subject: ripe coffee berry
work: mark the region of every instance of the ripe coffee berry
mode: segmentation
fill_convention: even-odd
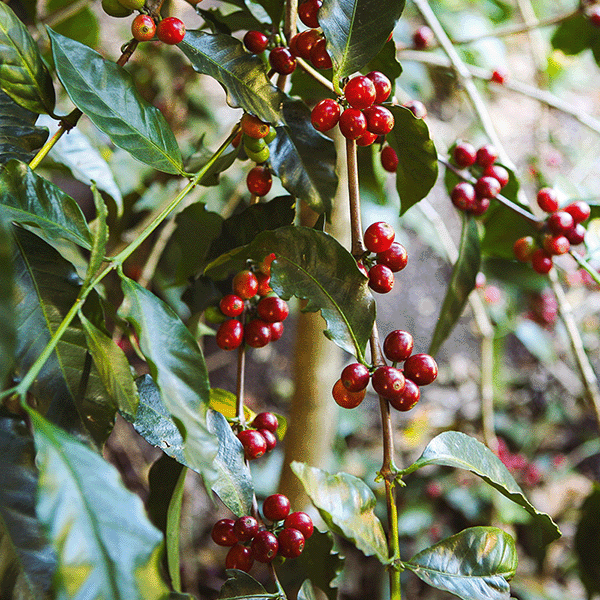
[[[311,122],[314,128],[322,132],[330,131],[339,121],[341,113],[341,107],[335,100],[328,98],[320,101],[313,109],[311,113]]]
[[[463,211],[468,211],[474,208],[476,200],[476,193],[473,185],[467,182],[458,182],[453,189],[451,193],[451,200],[455,207]]]
[[[227,555],[225,563],[226,569],[237,569],[245,572],[249,572],[253,565],[254,561],[251,550],[247,547],[241,544],[237,544],[230,549]]]
[[[269,452],[275,448],[277,444],[277,439],[275,435],[270,431],[266,429],[258,429],[259,433],[264,437],[267,445],[267,452]]]
[[[390,292],[394,285],[394,275],[390,268],[382,264],[374,264],[369,270],[368,275],[369,279],[368,286],[374,291],[381,294]]]
[[[261,412],[256,415],[252,422],[252,426],[256,429],[265,429],[270,431],[275,434],[279,425],[277,417],[274,413],[270,412]]]
[[[352,363],[344,368],[341,375],[341,379],[344,386],[349,392],[360,392],[366,388],[370,379],[370,373],[367,367],[360,363]]]
[[[258,288],[258,281],[254,273],[247,269],[237,273],[233,278],[232,285],[233,292],[239,297],[243,299],[248,299],[253,297],[256,295]]]
[[[292,54],[305,60],[310,60],[310,53],[313,46],[316,42],[322,38],[321,34],[315,29],[308,29],[294,36],[290,42],[290,49]]]
[[[433,382],[437,377],[438,371],[438,367],[434,358],[427,354],[416,354],[411,356],[405,361],[404,368],[404,374],[406,378],[411,380],[419,386],[427,385]]]
[[[470,209],[471,214],[475,216],[479,216],[484,214],[488,209],[490,205],[490,198],[482,198],[476,197],[475,205]]]
[[[276,557],[278,550],[278,541],[275,535],[269,531],[265,530],[261,530],[253,539],[251,545],[251,550],[253,558],[256,560],[263,563],[269,563]]]
[[[264,139],[270,132],[270,126],[255,116],[245,112],[240,122],[243,133],[250,138],[255,139]]]
[[[168,17],[159,22],[156,29],[156,33],[159,40],[166,44],[173,45],[180,43],[184,38],[186,29],[184,23],[179,19],[175,17]]]
[[[325,39],[321,38],[314,43],[310,51],[310,60],[315,68],[325,70],[332,68],[332,61],[327,49],[327,43]]]
[[[528,262],[532,259],[532,255],[537,246],[533,237],[531,236],[526,236],[516,240],[513,246],[513,252],[515,256],[519,261],[524,262]]]
[[[416,118],[423,119],[427,117],[427,110],[425,106],[421,101],[417,100],[411,100],[403,104],[403,106],[411,111]]]
[[[501,187],[500,182],[496,178],[488,176],[484,176],[479,178],[476,182],[474,187],[477,198],[495,198],[499,194]]]
[[[339,127],[342,135],[348,139],[356,139],[366,132],[367,128],[367,119],[361,110],[350,107],[343,111],[339,119]]]
[[[243,299],[238,296],[234,294],[229,294],[220,299],[219,307],[222,313],[227,316],[232,317],[236,317],[242,314],[244,307],[244,303]]]
[[[257,305],[257,311],[258,315],[262,320],[270,323],[283,321],[289,316],[289,308],[287,302],[276,296],[270,296],[261,299]]]
[[[386,146],[382,148],[380,156],[382,166],[386,171],[391,172],[396,172],[399,163],[399,159],[395,150],[390,146]]]
[[[239,541],[249,541],[258,533],[259,527],[258,521],[254,517],[247,515],[238,518],[234,523],[234,532]]]
[[[373,387],[378,394],[384,398],[388,399],[401,397],[405,387],[405,378],[402,372],[398,369],[388,366],[381,366],[376,369],[372,377],[372,383]]]
[[[245,458],[248,460],[254,460],[264,455],[267,450],[267,445],[264,437],[257,431],[252,429],[249,429],[238,432],[237,436],[244,448]]]
[[[358,109],[365,109],[373,105],[376,97],[376,89],[372,80],[365,76],[359,75],[349,80],[344,89],[344,94],[346,99],[351,106]]]
[[[374,102],[376,104],[380,104],[389,98],[392,88],[391,82],[387,76],[378,71],[372,71],[366,75],[374,84],[376,92],[376,96]]]
[[[345,388],[341,379],[339,379],[334,385],[332,391],[332,395],[336,403],[342,408],[351,409],[357,407],[364,399],[366,395],[366,388],[358,392],[351,392]]]
[[[430,28],[426,26],[422,26],[417,29],[413,34],[412,38],[414,47],[420,50],[426,49],[434,40],[434,33]]]
[[[394,330],[386,336],[383,346],[384,353],[387,359],[394,362],[400,362],[406,360],[411,354],[413,349],[414,341],[412,336],[409,332],[401,330]]]
[[[578,245],[582,243],[585,238],[586,230],[584,226],[579,223],[577,223],[574,227],[565,232],[565,237],[569,240],[570,244],[574,245]]]
[[[573,227],[574,223],[574,219],[568,212],[564,211],[557,211],[548,217],[547,222],[548,227],[551,232],[557,235],[563,234]]]
[[[230,546],[234,546],[239,540],[234,531],[234,527],[235,521],[232,519],[222,519],[216,522],[213,527],[211,532],[211,536],[214,542],[218,545],[227,547]]]
[[[304,512],[299,511],[291,513],[285,518],[284,525],[285,528],[291,528],[299,530],[306,540],[313,534],[314,529],[314,525],[310,516]]]
[[[455,164],[460,168],[467,168],[475,164],[476,158],[476,150],[473,145],[468,142],[460,141],[454,147],[452,156]]]
[[[551,270],[553,265],[551,256],[543,249],[539,248],[534,250],[531,257],[532,266],[535,271],[540,274],[546,274]]]
[[[264,33],[255,30],[251,30],[246,33],[243,39],[243,43],[250,52],[254,54],[259,54],[263,52],[267,47],[268,43],[268,37]]]
[[[500,84],[504,84],[506,81],[508,77],[508,72],[504,69],[499,68],[494,70],[493,71],[490,78],[493,82]]]
[[[139,41],[149,41],[154,37],[156,30],[156,24],[152,18],[148,15],[142,14],[138,14],[132,22],[131,29],[133,37]]]
[[[287,48],[281,47],[275,47],[269,54],[269,62],[271,66],[277,73],[285,75],[291,74],[296,69],[296,59]]]
[[[263,166],[257,165],[249,171],[246,181],[248,190],[257,196],[264,196],[269,193],[272,186],[272,177],[268,168]]]
[[[299,530],[292,528],[284,528],[277,536],[279,546],[278,553],[286,558],[296,558],[302,553],[305,543],[305,539],[303,535]]]
[[[318,15],[319,10],[322,5],[322,0],[308,0],[301,3],[298,7],[298,15],[303,24],[310,28],[319,28]]]
[[[272,288],[270,286],[270,276],[259,272],[256,275],[258,283],[258,287],[257,294],[262,297],[266,296],[272,292]]]
[[[592,6],[587,9],[585,14],[592,24],[592,25],[596,27],[600,27],[600,6]]]
[[[397,410],[403,412],[410,410],[416,405],[420,398],[420,389],[414,382],[409,379],[405,379],[405,387],[403,392],[400,397],[389,398],[390,405]]]
[[[279,322],[274,322],[276,323],[270,323],[271,337],[271,342],[273,342],[279,340],[282,336],[284,328],[283,323]]]
[[[542,210],[546,212],[551,213],[557,210],[559,206],[558,199],[556,192],[552,188],[546,187],[539,190],[537,194],[537,202],[539,206]]]
[[[571,215],[573,219],[575,224],[581,223],[589,218],[591,214],[591,209],[588,203],[581,201],[576,201],[566,206],[563,210]]]
[[[358,138],[356,140],[357,145],[364,147],[372,145],[378,138],[378,136],[367,131]]]
[[[509,180],[509,174],[507,170],[503,167],[499,165],[491,165],[486,167],[483,173],[486,176],[492,177],[496,179],[500,184],[501,188],[506,186]]]
[[[395,235],[394,228],[386,222],[374,222],[366,230],[364,236],[364,243],[367,250],[374,253],[384,252],[389,249],[394,241]]]
[[[254,319],[247,323],[244,329],[244,340],[247,345],[254,348],[260,348],[266,346],[271,340],[271,331],[270,324],[260,319]]]
[[[244,328],[241,322],[235,319],[231,319],[224,322],[220,325],[216,335],[216,344],[223,350],[231,351],[239,347],[243,341],[244,333]]]
[[[495,147],[490,144],[486,144],[478,149],[476,153],[476,161],[480,166],[484,168],[492,164],[496,161],[498,157],[498,153]]]
[[[561,255],[567,253],[570,249],[570,243],[567,237],[563,235],[554,236],[549,234],[546,234],[543,239],[543,247],[549,254],[554,255]]]
[[[397,242],[393,242],[390,248],[386,251],[377,253],[377,262],[386,266],[393,272],[398,272],[402,270],[406,267],[408,260],[408,255],[404,246]]]
[[[367,123],[367,130],[374,134],[385,135],[392,131],[394,124],[394,117],[390,110],[381,105],[376,105],[368,108],[364,111]]]
[[[289,515],[291,506],[289,499],[284,494],[272,494],[265,499],[262,510],[264,516],[272,522],[283,520]]]

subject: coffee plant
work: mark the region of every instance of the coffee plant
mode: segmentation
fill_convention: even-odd
[[[599,285],[598,201],[575,181],[545,174],[541,157],[516,165],[517,149],[502,142],[493,94],[528,97],[599,135],[600,121],[553,93],[550,78],[582,60],[590,72],[600,64],[600,5],[592,0],[547,2],[387,0],[233,0],[216,2],[13,0],[0,3],[0,315],[0,599],[157,600],[205,598],[263,599],[352,597],[345,586],[363,567],[383,590],[365,589],[357,596],[442,598],[446,592],[467,600],[559,598],[519,582],[518,555],[541,566],[561,536],[555,512],[524,494],[569,459],[557,454],[544,472],[520,450],[534,427],[508,419],[501,380],[503,341],[511,332],[544,365],[555,339],[565,340],[563,370],[554,374],[581,401],[578,444],[571,466],[599,453],[600,391],[588,351],[600,327],[591,304],[577,321],[564,290],[593,295]],[[473,427],[458,419],[424,440],[421,405],[451,404],[447,368],[439,352],[470,309],[481,346],[481,369],[476,375],[481,423]],[[291,454],[300,438],[317,439],[328,420],[359,429],[366,415],[376,420],[377,464],[366,451],[363,477]],[[305,331],[307,312],[320,315],[318,339],[295,344],[296,384],[324,388],[329,419],[310,415],[311,394],[292,406],[271,406],[263,385],[251,382],[252,372]],[[560,582],[577,566],[576,598],[600,594],[600,487],[587,482]],[[398,318],[433,268],[411,251],[409,229],[453,264],[427,340]],[[513,36],[530,36],[537,73],[537,86],[524,85],[504,64],[478,55],[480,41],[501,43]],[[196,556],[182,556],[186,496],[205,498],[202,527],[207,544]],[[314,368],[327,360],[316,350],[323,337],[347,355],[329,384]],[[189,561],[203,562],[210,553],[221,561],[204,583],[184,577]],[[137,488],[131,475],[135,443],[155,450]],[[260,481],[278,468],[292,472],[304,495]],[[390,296],[394,321],[380,337],[375,317]],[[119,454],[111,449],[117,432],[127,430],[136,441]],[[463,515],[460,519],[431,522],[434,501],[441,512]],[[533,299],[524,321],[515,317],[529,293]],[[426,103],[429,107],[445,126],[431,129]],[[453,120],[450,110],[469,112],[468,122]],[[214,372],[228,361],[234,365],[225,378]],[[539,47],[553,50],[546,71]],[[284,468],[272,464],[284,448]],[[190,471],[204,486],[189,487]],[[400,445],[412,435],[413,451]]]

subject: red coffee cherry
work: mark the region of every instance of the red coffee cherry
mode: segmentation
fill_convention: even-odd
[[[271,267],[272,263],[276,258],[275,253],[270,253],[263,259],[259,266],[259,271],[266,275],[271,275]]]
[[[387,359],[394,362],[400,362],[406,360],[412,353],[414,342],[413,337],[409,332],[401,330],[394,330],[386,336],[383,346],[384,353]]]
[[[581,201],[576,201],[563,208],[563,210],[571,215],[573,219],[575,224],[581,223],[589,218],[591,214],[591,209],[588,203]]]
[[[570,249],[571,244],[567,237],[563,235],[554,236],[549,234],[546,234],[543,239],[543,247],[549,254],[554,255],[561,255],[567,253]]]
[[[366,395],[366,388],[359,392],[351,392],[345,388],[341,379],[339,379],[334,385],[332,391],[332,395],[336,403],[343,408],[350,409],[357,407],[364,399]]]
[[[259,317],[264,321],[271,323],[283,321],[289,316],[289,308],[287,302],[276,296],[269,296],[261,299],[257,305],[257,312]]]
[[[232,317],[236,317],[242,314],[244,307],[244,303],[243,299],[238,296],[234,294],[229,294],[220,299],[219,307],[222,313],[227,316]]]
[[[451,201],[457,209],[464,211],[468,211],[474,208],[476,200],[476,193],[473,185],[467,182],[458,182],[453,189],[451,193]]]
[[[252,422],[252,426],[256,429],[265,429],[270,431],[275,434],[279,425],[277,417],[274,413],[268,411],[259,413],[255,417]]]
[[[296,56],[308,61],[310,60],[310,53],[313,46],[318,40],[322,39],[322,36],[318,30],[314,29],[309,29],[298,34],[293,37],[290,42],[290,51]]]
[[[490,206],[490,198],[482,198],[476,197],[475,205],[470,209],[471,214],[475,216],[479,216],[484,214],[488,210]]]
[[[458,141],[454,148],[452,156],[455,164],[460,168],[467,168],[475,164],[476,158],[476,150],[473,145],[465,141]]]
[[[310,28],[319,28],[318,13],[322,5],[322,0],[308,0],[301,3],[298,7],[298,15],[303,24]]]
[[[253,297],[256,295],[258,288],[258,281],[254,273],[247,269],[237,273],[233,279],[232,284],[233,292],[239,297],[243,299],[248,299]]]
[[[390,405],[397,410],[403,412],[410,410],[416,405],[420,398],[420,389],[411,379],[405,379],[405,389],[400,397],[389,398]]]
[[[131,29],[133,37],[139,41],[148,41],[152,39],[156,32],[156,24],[150,16],[145,14],[138,14],[132,22]]]
[[[314,67],[318,69],[325,70],[332,68],[332,61],[327,49],[327,43],[325,39],[321,38],[314,43],[310,51],[310,59]]]
[[[267,452],[269,452],[275,448],[277,444],[277,437],[270,431],[266,429],[258,429],[259,433],[264,436],[267,446]]]
[[[390,292],[394,285],[394,274],[388,267],[382,264],[375,264],[370,268],[368,273],[369,279],[368,286],[374,291],[381,294]]]
[[[515,256],[519,261],[523,262],[527,262],[531,261],[533,253],[537,246],[533,237],[531,236],[526,236],[516,240],[513,246],[513,252]]]
[[[584,242],[586,232],[586,228],[578,222],[574,227],[568,230],[564,235],[569,241],[571,245],[578,245]]]
[[[370,373],[367,367],[360,363],[352,363],[344,368],[341,375],[341,379],[344,386],[349,392],[360,392],[366,388],[370,379]]]
[[[313,534],[314,526],[312,519],[307,513],[299,511],[291,513],[287,516],[284,522],[284,527],[296,529],[301,532],[305,539],[307,539]]]
[[[230,351],[236,349],[241,345],[244,335],[244,328],[241,322],[235,319],[232,319],[221,323],[216,335],[216,343],[220,349]]]
[[[339,125],[342,135],[348,139],[356,139],[366,132],[367,128],[367,119],[361,110],[352,107],[344,110],[339,119]]]
[[[252,429],[249,429],[238,432],[237,436],[244,448],[245,458],[248,460],[253,460],[264,455],[267,450],[267,445],[264,437],[257,431]]]
[[[376,104],[380,104],[389,98],[392,88],[391,82],[387,76],[378,71],[372,71],[366,75],[374,84],[376,92],[376,96],[374,102]]]
[[[365,109],[373,105],[376,97],[376,89],[372,80],[365,76],[359,75],[349,80],[344,89],[344,94],[347,101],[352,107],[359,109]]]
[[[397,169],[399,163],[399,159],[395,150],[390,146],[384,146],[381,151],[380,157],[382,166],[386,171],[395,173]]]
[[[258,533],[259,527],[258,521],[254,517],[247,515],[238,518],[234,524],[234,532],[239,541],[250,541]]]
[[[403,106],[411,111],[416,118],[423,119],[427,117],[427,110],[425,106],[421,101],[417,100],[410,100],[403,104]]]
[[[247,345],[254,348],[260,348],[266,346],[271,340],[271,332],[270,323],[264,321],[260,319],[254,319],[247,323],[244,329],[244,340]]]
[[[404,368],[404,374],[406,378],[411,380],[419,386],[427,385],[433,382],[437,377],[438,371],[438,367],[434,358],[427,354],[416,354],[411,356],[405,361]]]
[[[226,518],[218,521],[214,524],[211,532],[211,536],[214,542],[218,545],[227,547],[230,546],[234,546],[239,541],[234,531],[235,520]]]
[[[271,342],[273,342],[279,340],[282,336],[284,328],[283,323],[279,322],[274,322],[276,323],[270,323],[271,335]]]
[[[383,106],[377,105],[367,108],[364,112],[364,116],[366,117],[367,125],[367,130],[374,134],[385,135],[391,132],[394,126],[394,117],[390,110],[389,110]]]
[[[173,45],[180,43],[184,38],[186,29],[184,23],[179,19],[175,17],[167,17],[159,22],[156,29],[156,33],[159,40],[166,44]]]
[[[432,30],[427,26],[421,26],[414,32],[412,38],[413,42],[413,46],[417,49],[422,50],[427,48],[433,41],[435,36]]]
[[[302,553],[305,543],[305,539],[303,535],[299,530],[292,528],[285,528],[277,535],[279,546],[278,553],[286,558],[296,558]]]
[[[291,507],[289,499],[284,494],[274,494],[267,497],[264,501],[262,511],[264,516],[272,522],[283,520],[289,515]]]
[[[508,77],[508,73],[505,69],[499,68],[494,70],[493,71],[490,78],[491,82],[492,81],[499,84],[504,84]]]
[[[341,113],[341,108],[337,101],[327,98],[320,101],[313,109],[311,113],[311,122],[314,128],[322,132],[330,131],[339,121]]]
[[[273,291],[270,285],[270,276],[259,272],[256,275],[258,283],[258,287],[257,294],[261,297],[267,296]]]
[[[557,235],[563,234],[573,227],[574,223],[574,219],[568,212],[564,211],[557,211],[552,214],[548,217],[547,222],[548,227],[551,232]]]
[[[585,14],[592,24],[592,25],[596,27],[600,27],[600,6],[592,6],[587,8]]]
[[[490,165],[484,169],[483,175],[495,178],[500,184],[501,188],[505,187],[509,180],[509,172],[505,168],[500,165]]]
[[[271,66],[277,73],[285,75],[293,73],[296,67],[296,59],[289,50],[288,48],[280,47],[275,47],[269,54],[269,62]]]
[[[388,399],[401,397],[405,387],[405,378],[402,372],[398,369],[388,366],[381,366],[376,369],[372,377],[372,383],[373,387],[378,394],[384,398]]]
[[[226,569],[237,569],[245,572],[249,572],[253,565],[254,561],[251,550],[247,547],[241,544],[237,544],[230,549],[226,557],[225,565]]]
[[[477,198],[481,199],[484,198],[488,198],[489,199],[494,198],[500,193],[501,187],[500,182],[496,178],[488,176],[481,176],[476,182],[474,187]]]
[[[264,139],[270,132],[270,125],[264,122],[257,117],[249,113],[244,113],[240,122],[241,128],[243,133],[250,138],[255,139]]]
[[[553,189],[548,187],[544,187],[538,191],[537,196],[537,202],[539,206],[542,210],[546,212],[551,213],[557,210],[559,206],[557,194]]]
[[[278,550],[278,541],[275,535],[269,531],[265,530],[261,530],[253,539],[251,545],[251,550],[253,558],[256,560],[263,563],[269,563],[276,557]]]
[[[268,37],[263,33],[259,31],[254,30],[250,30],[244,35],[243,42],[245,46],[251,53],[255,54],[259,54],[263,52],[267,47],[268,43]]]
[[[377,262],[386,266],[393,272],[398,272],[402,270],[406,267],[408,260],[408,255],[404,246],[397,242],[393,242],[390,248],[386,251],[377,253]]]
[[[553,264],[551,256],[544,249],[538,248],[532,252],[531,260],[533,269],[540,274],[545,274],[549,272],[552,268]]]
[[[246,181],[248,190],[257,196],[264,196],[269,193],[272,186],[272,177],[268,167],[257,165],[249,171]]]
[[[373,144],[378,138],[378,136],[367,131],[360,136],[360,137],[356,139],[357,146],[365,147]]]
[[[384,252],[389,249],[394,241],[395,235],[394,228],[386,222],[374,222],[366,230],[364,236],[364,243],[367,250],[374,253]]]
[[[486,144],[478,149],[476,155],[476,161],[480,166],[484,168],[492,164],[496,161],[498,157],[498,153],[495,147],[490,144]]]

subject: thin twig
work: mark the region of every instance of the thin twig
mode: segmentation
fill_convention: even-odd
[[[322,85],[332,92],[336,92],[333,83],[330,81],[311,66],[311,65],[301,58],[297,58],[297,64],[307,73],[311,76]]]
[[[352,139],[347,139],[346,144],[348,179],[349,200],[351,224],[351,253],[357,259],[361,257],[365,252],[365,248],[362,237],[362,229],[360,207],[357,155],[357,150],[356,141]]]

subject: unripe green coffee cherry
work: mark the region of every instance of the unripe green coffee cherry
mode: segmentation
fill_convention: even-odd
[[[145,0],[118,0],[121,5],[131,10],[140,10],[145,4]]]
[[[249,159],[258,164],[264,163],[268,159],[270,155],[269,149],[266,145],[263,149],[258,152],[253,152],[245,148],[246,154],[248,155]]]
[[[277,134],[275,127],[271,126],[270,130],[266,137],[263,138],[264,142],[268,144],[274,140]]]
[[[102,0],[102,7],[104,11],[109,15],[114,17],[121,18],[129,16],[133,11],[125,7],[117,0]]]
[[[262,151],[266,147],[266,143],[263,138],[255,139],[245,135],[243,137],[244,150],[245,149],[247,153],[249,151],[255,153]]]

